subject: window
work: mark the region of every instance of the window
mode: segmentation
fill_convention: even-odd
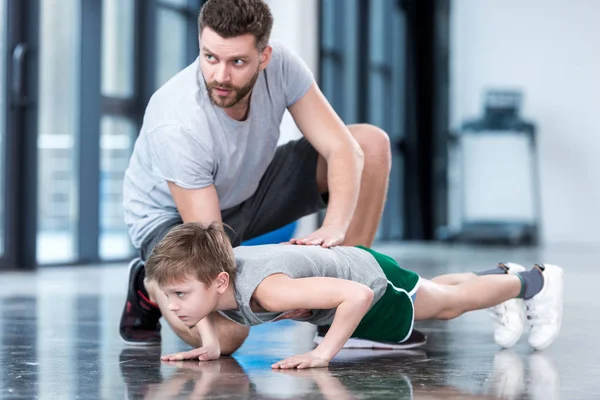
[[[123,217],[123,179],[138,131],[137,116],[135,112],[136,99],[134,74],[135,66],[135,0],[103,0],[102,14],[102,67],[101,92],[105,106],[100,121],[99,144],[100,148],[99,203],[99,223],[98,252],[101,260],[122,259],[131,257],[134,252]]]
[[[193,10],[187,7],[186,0],[163,0],[158,2],[157,13],[157,19],[156,58],[155,62],[156,66],[155,85],[157,89],[180,71],[191,61],[188,52],[189,41],[187,36],[195,35],[196,28],[189,28],[196,26],[196,15],[199,10]],[[196,44],[196,55],[198,52],[198,48]]]
[[[322,12],[321,73],[321,87],[332,106],[344,121],[348,124],[359,122],[358,109],[358,85],[356,84],[358,75],[358,63],[359,51],[357,46],[359,29],[355,29],[358,22],[358,0],[325,0],[321,2]]]
[[[5,0],[0,0],[0,257],[4,255],[5,241],[4,242],[5,231],[5,171],[4,167],[5,163],[5,150],[6,132],[5,128],[6,124],[5,111],[7,107],[6,102],[6,89],[5,85],[6,69],[7,40],[6,29],[7,25],[6,6]]]
[[[405,68],[406,63],[404,58],[406,37],[404,16],[395,0],[369,2],[369,17],[367,83],[366,122],[373,124],[383,129],[389,135],[392,145],[399,142],[404,135],[404,118]],[[390,184],[384,213],[378,236],[382,239],[399,239],[404,236],[403,227],[404,160],[395,147],[392,152],[392,170],[390,174]]]
[[[14,1],[0,0],[0,123],[3,128],[0,132],[0,268],[20,267],[27,270],[39,265],[94,263],[104,260],[124,261],[135,255],[123,217],[123,179],[148,100],[159,86],[194,60],[198,53],[196,17],[203,1],[199,0],[30,0]],[[5,68],[11,54],[21,43],[26,50],[21,61],[12,59],[13,68]],[[18,93],[13,93],[15,82],[22,82]]]
[[[402,139],[405,121],[404,117],[405,65],[404,57],[406,38],[404,14],[396,0],[385,0],[366,2],[355,0],[321,0],[321,58],[320,85],[326,97],[346,124],[361,123],[370,123],[383,129],[391,138],[393,154],[393,169],[391,173],[387,203],[377,236],[378,239],[400,239],[403,234],[403,157],[396,151],[398,142]]]
[[[78,218],[78,205],[77,201],[78,181],[75,146],[78,139],[77,125],[79,112],[79,98],[78,94],[80,53],[80,0],[41,0],[40,5],[41,14],[39,63],[41,67],[39,73],[38,156],[38,234],[37,259],[39,263],[69,262],[77,259],[76,241]]]
[[[102,95],[110,97],[127,98],[134,96],[134,21],[134,0],[103,0],[102,7]]]
[[[100,154],[101,158],[100,173],[100,239],[99,250],[101,259],[121,259],[131,256],[133,250],[124,221],[123,206],[123,178],[133,149],[133,145],[138,129],[137,124],[131,119],[122,117],[105,115],[101,119],[100,144]]]

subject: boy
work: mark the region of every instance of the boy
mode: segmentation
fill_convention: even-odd
[[[312,352],[288,358],[273,364],[274,369],[325,367],[351,337],[376,341],[401,342],[410,335],[415,320],[436,319],[453,319],[468,311],[497,306],[501,323],[497,328],[506,344],[514,344],[523,331],[524,318],[514,318],[525,314],[525,306],[532,326],[528,342],[536,349],[543,349],[552,343],[558,335],[562,319],[563,270],[554,265],[537,265],[528,271],[514,264],[501,264],[496,268],[478,275],[470,273],[445,275],[429,280],[421,278],[415,273],[401,268],[391,258],[364,247],[337,247],[329,249],[316,246],[273,245],[232,248],[221,226],[214,224],[206,227],[196,223],[187,223],[172,229],[155,248],[146,265],[146,286],[151,300],[156,301],[167,318],[175,316],[190,328],[190,335],[195,334],[195,325],[206,317],[208,322],[198,326],[202,347],[190,352],[162,357],[166,360],[194,358],[202,360],[217,359],[220,355],[217,332],[211,320],[215,312],[239,324],[249,326],[273,321],[288,313],[300,309],[310,310],[309,317],[296,319],[319,325],[330,325],[330,329],[319,345]],[[523,312],[510,312],[515,304]],[[512,305],[501,307],[509,300],[513,301]]]

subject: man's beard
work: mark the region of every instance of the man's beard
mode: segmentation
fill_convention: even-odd
[[[258,68],[256,72],[247,84],[241,87],[230,84],[222,83],[222,84],[215,81],[209,83],[205,81],[206,87],[208,91],[209,97],[213,104],[219,107],[226,108],[231,108],[237,105],[253,88],[258,78],[260,70]],[[215,94],[215,87],[231,91],[228,96],[220,96]]]

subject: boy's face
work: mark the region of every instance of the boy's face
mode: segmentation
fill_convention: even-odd
[[[186,326],[190,327],[194,326],[211,312],[216,310],[220,292],[216,279],[209,287],[195,278],[186,278],[178,283],[171,284],[160,287],[168,299],[168,309],[174,313]]]

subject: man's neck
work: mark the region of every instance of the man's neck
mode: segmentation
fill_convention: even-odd
[[[249,113],[250,99],[252,93],[251,91],[248,95],[234,106],[229,108],[224,109],[225,113],[231,118],[238,121],[245,121],[247,118]]]

